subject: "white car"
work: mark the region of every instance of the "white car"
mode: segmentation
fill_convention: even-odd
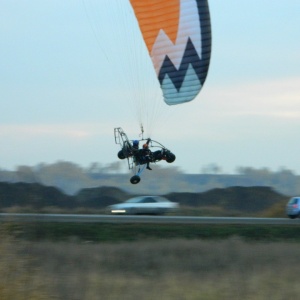
[[[172,202],[167,199],[163,197],[157,196],[138,196],[140,197],[135,197],[128,200],[122,203],[111,205],[107,207],[108,212],[112,214],[160,214],[164,214],[175,210],[179,208],[178,203]]]

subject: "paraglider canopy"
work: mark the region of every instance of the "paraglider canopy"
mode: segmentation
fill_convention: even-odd
[[[209,66],[211,51],[211,33],[210,18],[207,0],[130,0],[140,27],[146,45],[154,66],[159,81],[163,92],[165,102],[170,105],[179,104],[193,100],[199,93],[205,81]]]
[[[145,129],[145,136],[151,136],[157,128],[168,121],[173,112],[181,108],[176,105],[189,102],[195,99],[205,83],[209,67],[211,52],[211,27],[208,0],[106,0],[97,1],[91,0],[83,0],[88,15],[100,46],[102,63],[107,63],[108,72],[104,74],[106,78],[110,77],[113,88],[107,87],[112,93],[119,92],[114,98],[118,106],[127,117],[130,122],[132,120],[141,128],[142,137]]]

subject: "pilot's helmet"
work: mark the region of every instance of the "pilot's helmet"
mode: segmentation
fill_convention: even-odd
[[[139,145],[139,141],[138,140],[134,140],[133,142],[133,146],[137,147]]]

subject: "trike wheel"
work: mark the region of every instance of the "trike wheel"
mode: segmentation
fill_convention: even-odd
[[[125,159],[125,156],[123,150],[120,150],[118,153],[118,158],[121,159]]]
[[[166,161],[169,163],[171,163],[175,161],[176,157],[173,153],[168,153],[166,157]]]
[[[130,181],[132,184],[136,184],[140,182],[141,178],[139,176],[135,175],[136,176],[132,176],[130,179]]]

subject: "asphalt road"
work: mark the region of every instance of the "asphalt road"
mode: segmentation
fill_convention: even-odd
[[[115,215],[88,215],[76,214],[78,215],[70,214],[28,214],[6,213],[0,213],[0,222],[53,222],[96,223],[142,223],[165,224],[242,224],[246,224],[285,225],[300,226],[300,219],[296,219],[292,220],[288,218],[265,218],[221,217],[208,217],[174,216],[137,216],[121,215],[123,216]]]

